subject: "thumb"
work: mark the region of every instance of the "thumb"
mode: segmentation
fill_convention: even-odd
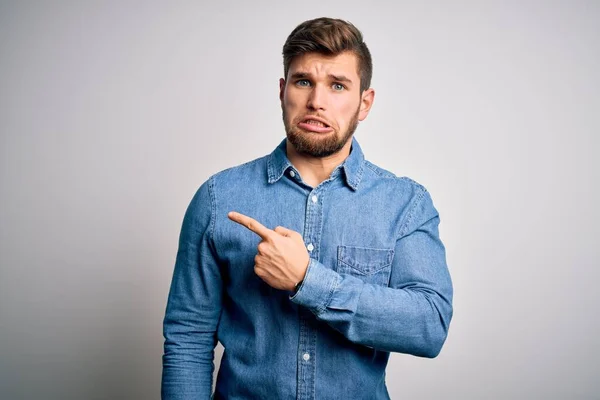
[[[290,237],[294,232],[294,231],[287,228],[281,226],[277,226],[274,230],[276,232],[281,235],[286,237]]]

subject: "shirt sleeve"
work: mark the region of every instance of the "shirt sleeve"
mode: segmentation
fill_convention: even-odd
[[[412,201],[411,210],[400,228],[395,247],[389,286],[366,283],[354,276],[339,273],[311,258],[304,281],[291,300],[311,310],[317,318],[326,322],[353,342],[380,350],[397,352],[432,358],[438,355],[446,339],[453,310],[452,305],[453,288],[446,262],[445,249],[439,237],[439,216],[427,191],[423,188]]]
[[[179,245],[165,314],[163,330],[165,340],[164,347],[161,394],[163,399],[173,400],[194,399],[209,399],[211,395],[214,366],[214,349],[217,342],[216,333],[221,312],[222,281],[211,238],[214,221],[214,205],[211,194],[213,188],[211,179],[201,186],[192,200],[185,214],[179,240]]]

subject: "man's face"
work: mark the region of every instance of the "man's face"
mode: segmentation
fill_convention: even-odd
[[[345,52],[335,56],[329,56],[317,53],[308,53],[294,58],[290,65],[287,80],[280,79],[280,96],[283,114],[283,119],[288,139],[298,153],[313,157],[326,157],[340,151],[353,135],[358,123],[366,118],[373,100],[374,93],[371,88],[360,93],[360,79],[358,73],[356,54]]]

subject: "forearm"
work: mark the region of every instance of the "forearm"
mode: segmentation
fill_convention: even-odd
[[[221,308],[213,304],[220,302],[218,290],[202,290],[203,282],[208,274],[198,274],[196,268],[189,268],[183,263],[179,263],[176,269],[164,321],[164,335],[165,339],[163,361],[162,392],[162,398],[171,400],[196,399],[210,399],[214,366],[214,349],[217,341],[216,334]]]
[[[196,399],[210,399],[214,366],[214,349],[217,341],[216,336],[220,308],[211,304],[219,301],[218,290],[203,290],[202,286],[207,274],[198,274],[196,268],[190,268],[183,262],[177,264],[164,321],[164,335],[165,339],[163,361],[162,392],[162,398],[171,400]]]
[[[451,300],[426,285],[412,285],[411,287],[395,288],[365,283],[356,277],[339,274],[312,259],[305,281],[292,300],[310,309],[319,319],[324,321],[347,337],[350,341],[380,350],[398,352],[427,357],[435,357],[439,352],[446,338],[452,311]]]
[[[162,385],[161,394],[163,399],[174,400],[210,399],[212,388],[212,380],[214,368],[214,348],[215,344],[214,335],[208,333],[192,335],[188,333],[180,333],[178,334],[164,335],[168,338],[165,340],[163,360]],[[191,341],[190,336],[195,336]]]

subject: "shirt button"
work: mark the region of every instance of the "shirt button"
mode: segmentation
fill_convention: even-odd
[[[295,173],[293,170],[290,170],[289,175],[293,178],[294,178],[296,174]]]
[[[310,360],[310,356],[309,353],[304,353],[302,357],[304,361],[308,361]]]
[[[311,252],[314,250],[314,247],[312,243],[311,243],[307,245],[307,249],[310,253]]]
[[[311,199],[313,203],[316,203],[318,199],[319,198],[315,195],[313,195]]]

